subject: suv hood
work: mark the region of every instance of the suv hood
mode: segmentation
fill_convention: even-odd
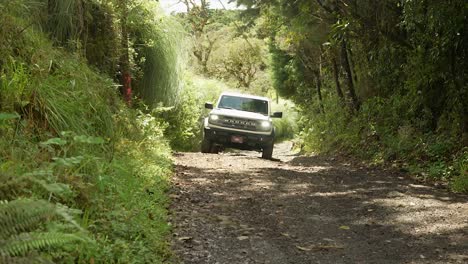
[[[258,113],[243,111],[232,109],[224,109],[216,108],[212,110],[210,114],[214,114],[218,115],[234,117],[250,119],[255,120],[269,120],[269,116],[268,116]]]

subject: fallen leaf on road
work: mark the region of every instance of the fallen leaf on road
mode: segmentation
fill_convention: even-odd
[[[171,194],[168,196],[172,199],[178,199],[181,197],[179,196],[181,195]]]
[[[345,230],[349,230],[351,228],[348,226],[342,225],[344,226],[340,226],[339,229]]]
[[[314,250],[318,251],[323,250],[343,249],[344,248],[343,246],[333,245],[313,245],[306,247],[296,245],[296,249],[297,248],[302,251],[310,251]]]
[[[247,236],[240,236],[236,238],[241,241],[248,239],[250,238]]]
[[[302,251],[310,251],[313,249],[310,247],[304,247],[296,245],[296,249],[297,248]]]
[[[193,237],[179,237],[181,238],[177,238],[181,241],[187,242],[193,239]]]
[[[344,247],[343,246],[333,245],[322,245],[315,247],[319,250],[323,250],[338,249],[344,249]]]

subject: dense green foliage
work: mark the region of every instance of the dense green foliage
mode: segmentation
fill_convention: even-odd
[[[117,1],[68,1],[14,0],[0,3],[0,130],[0,201],[6,201],[0,204],[0,262],[15,263],[42,263],[50,261],[64,263],[158,263],[168,258],[167,233],[169,229],[166,218],[167,200],[164,193],[168,186],[168,178],[171,171],[170,148],[163,135],[164,124],[153,116],[136,109],[129,109],[119,97],[118,87],[112,79],[117,75],[121,49]],[[145,1],[128,1],[132,11],[145,10],[135,21],[145,22],[153,27],[167,27],[146,19],[157,11]],[[160,101],[171,102],[179,87],[175,85],[170,89],[162,86]],[[144,75],[138,75],[138,69],[144,68],[146,60],[138,61],[132,56],[132,68],[136,81],[144,79]],[[168,68],[178,64],[176,57],[164,53],[157,55]],[[138,38],[148,44],[153,37],[164,43],[163,30],[159,35],[154,33]],[[162,81],[154,85],[168,85],[177,81]],[[153,74],[171,71],[157,68]],[[178,71],[166,78],[174,79]],[[146,96],[143,100],[157,99]]]
[[[272,101],[272,112],[283,112],[283,118],[274,118],[273,122],[275,129],[275,141],[280,142],[286,140],[293,140],[299,130],[297,122],[298,118],[298,114],[294,104],[290,100],[279,99],[276,101]]]
[[[216,102],[220,94],[225,91],[233,91],[224,83],[218,80],[207,78],[194,74],[187,74],[184,79],[183,93],[180,98],[181,103],[177,104],[173,107],[167,108],[156,108],[153,112],[157,118],[167,125],[165,134],[170,141],[173,148],[177,150],[192,151],[199,151],[202,135],[202,122],[208,111],[203,108],[205,102]]]
[[[157,7],[147,1],[146,5],[141,5],[137,6],[131,10],[128,22],[130,26],[131,37],[134,38],[135,60],[136,66],[135,72],[136,78],[136,90],[138,97],[142,99],[146,105],[155,107],[158,103],[167,106],[176,104],[180,101],[178,97],[181,90],[180,77],[184,64],[184,43],[185,33],[181,25],[171,18],[158,13],[153,10]]]
[[[302,136],[304,147],[307,151],[343,152],[379,163],[393,162],[418,174],[424,179],[449,181],[453,190],[468,191],[467,154],[468,136],[467,41],[467,6],[464,0],[444,1],[418,0],[352,1],[302,1],[238,0],[251,8],[245,14],[256,14],[255,18],[264,35],[269,38],[269,49],[272,56],[273,83],[279,94],[292,99],[302,111]]]
[[[210,1],[203,1],[200,5],[188,4],[189,9],[188,13],[179,14],[179,18],[189,34],[193,42],[191,49],[191,67],[195,73],[210,78],[216,78],[239,90],[254,94],[265,94],[271,89],[270,80],[268,77],[267,66],[268,59],[266,45],[263,38],[259,38],[255,32],[255,28],[250,27],[243,19],[239,10],[215,10],[209,9]]]
[[[239,10],[217,10],[209,9],[211,1],[202,1],[198,3],[190,1],[185,1],[189,12],[176,15],[192,40],[190,48],[190,68],[191,74],[187,75],[181,100],[182,104],[170,109],[164,109],[160,115],[166,120],[182,120],[168,123],[168,136],[176,149],[193,150],[198,150],[201,137],[202,119],[208,112],[200,108],[206,102],[215,102],[222,91],[234,91],[265,96],[272,98],[277,96],[272,89],[267,45],[262,36],[258,32],[259,28],[243,17]],[[277,131],[278,140],[291,139],[297,130],[295,110],[292,103],[281,100],[279,104],[274,105],[275,110],[285,112],[284,119],[274,120]]]

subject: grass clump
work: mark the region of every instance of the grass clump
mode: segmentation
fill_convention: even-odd
[[[185,33],[183,28],[174,18],[163,15],[159,10],[156,3],[146,2],[143,1],[134,7],[129,16],[130,30],[135,35],[134,42],[136,71],[135,86],[138,97],[142,99],[144,103],[152,108],[161,105],[168,107],[175,105],[184,99],[179,98],[182,86],[180,82],[186,54],[184,44]]]

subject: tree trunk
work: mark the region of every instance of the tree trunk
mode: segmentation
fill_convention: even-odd
[[[461,99],[463,109],[461,126],[460,128],[463,134],[468,134],[468,98],[466,89],[463,89],[463,80],[459,78],[464,75],[458,71],[457,62],[457,49],[455,46],[450,49],[450,71],[452,76],[452,80],[457,92]],[[465,143],[467,142],[462,142]]]
[[[86,16],[88,6],[87,6],[85,1],[81,1],[80,4],[80,28],[78,33],[78,37],[81,39],[82,43],[81,51],[80,51],[83,55],[83,57],[86,57],[87,51],[88,34],[89,22]]]
[[[334,80],[335,81],[337,94],[341,101],[344,102],[344,96],[341,87],[339,79],[339,73],[336,60],[337,59],[333,58],[332,61],[333,66]]]
[[[354,110],[359,110],[360,106],[360,103],[356,95],[351,69],[348,57],[348,49],[347,45],[346,40],[342,40],[342,53],[341,51],[342,58],[342,63],[345,71],[349,95],[351,97],[352,103]]]
[[[348,53],[348,57],[350,65],[351,73],[353,77],[353,78],[355,85],[358,81],[358,77],[356,73],[356,69],[355,64],[353,59],[354,57],[351,49],[347,49]]]
[[[316,75],[316,86],[318,98],[320,110],[321,113],[325,113],[324,108],[322,97],[321,90],[322,83],[321,80],[321,76],[320,71],[317,71],[315,75]]]
[[[120,0],[121,16],[121,38],[122,52],[120,60],[121,80],[122,87],[121,92],[124,98],[128,105],[131,105],[132,92],[131,81],[130,63],[129,52],[128,32],[127,23],[128,11],[127,0]]]
[[[324,108],[322,97],[321,89],[322,83],[322,50],[320,47],[319,64],[318,71],[316,71],[316,86],[319,103],[321,113],[325,113]]]

